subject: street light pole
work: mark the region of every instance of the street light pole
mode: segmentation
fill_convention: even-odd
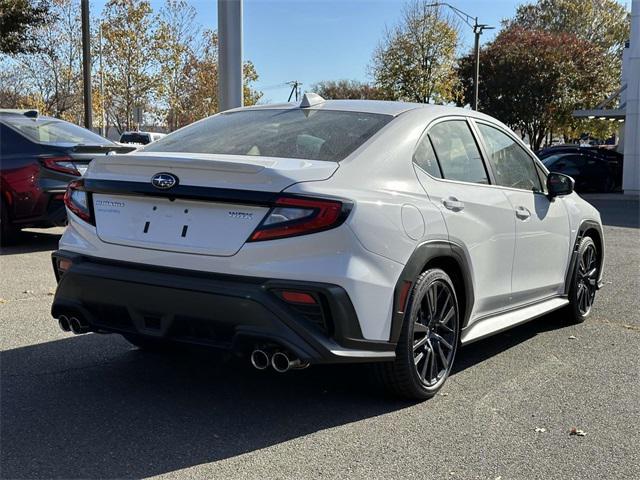
[[[479,87],[480,48],[480,36],[484,30],[493,29],[494,27],[484,24],[478,24],[478,17],[473,17],[450,4],[445,2],[438,2],[426,6],[431,7],[436,7],[445,6],[449,8],[468,25],[473,28],[474,36],[474,54],[475,58],[474,67],[474,75],[473,96],[471,105],[474,110],[478,111]]]
[[[81,0],[81,15],[82,37],[83,67],[83,89],[84,111],[84,122],[85,128],[90,129],[92,128],[92,103],[91,80],[91,65],[90,42],[89,13],[89,4],[88,0]]]
[[[480,37],[482,30],[477,26],[477,18],[475,19],[474,32],[475,40],[474,44],[475,62],[474,71],[475,69],[474,82],[473,107],[473,110],[478,111],[479,87],[479,76],[480,54]]]
[[[219,111],[224,111],[232,108],[241,107],[243,103],[242,55],[242,14],[243,0],[218,0],[218,32],[219,36],[218,71],[218,105]]]

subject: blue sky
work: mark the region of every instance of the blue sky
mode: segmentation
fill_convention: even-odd
[[[244,0],[244,59],[253,61],[261,78],[255,86],[264,92],[264,100],[272,102],[286,101],[291,88],[281,85],[288,81],[297,80],[303,83],[303,90],[308,89],[314,83],[322,80],[341,79],[369,80],[367,69],[373,50],[381,39],[386,25],[392,27],[398,20],[404,0]],[[478,16],[480,22],[499,27],[501,19],[512,17],[522,0],[448,0],[451,4],[473,16]],[[217,28],[217,2],[213,0],[190,0],[197,11],[197,20],[205,28]],[[472,47],[473,35],[470,28],[461,23],[461,49],[465,51]],[[105,0],[95,0],[91,2],[92,13],[101,11]],[[491,39],[498,29],[485,32],[482,38],[483,43]],[[159,10],[164,0],[150,0],[155,11]]]

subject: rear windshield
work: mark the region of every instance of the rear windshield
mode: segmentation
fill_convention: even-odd
[[[38,143],[51,144],[104,145],[113,145],[112,142],[88,130],[68,122],[62,120],[47,118],[30,118],[17,115],[7,116],[2,116],[2,121],[22,134],[29,139]]]
[[[132,143],[141,144],[145,145],[150,143],[150,135],[146,134],[136,133],[126,133],[121,136],[120,141],[122,143]]]
[[[164,152],[175,152],[259,156],[334,161],[341,161],[394,118],[388,115],[355,112],[320,110],[305,110],[296,108],[287,110],[279,109],[249,110],[219,114],[184,128],[163,138],[144,148],[143,151]]]

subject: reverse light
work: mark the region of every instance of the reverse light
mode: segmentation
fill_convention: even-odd
[[[71,157],[65,156],[59,156],[57,157],[42,157],[41,159],[43,164],[45,168],[59,172],[68,174],[76,176],[81,176],[80,171],[76,167]]]
[[[248,241],[259,241],[303,235],[335,228],[344,222],[350,210],[350,205],[337,200],[295,197],[279,197],[265,218],[252,234]]]
[[[81,179],[77,181],[73,181],[69,183],[64,197],[65,206],[73,213],[83,220],[93,225],[94,223],[90,207],[88,194],[84,189],[84,183]]]

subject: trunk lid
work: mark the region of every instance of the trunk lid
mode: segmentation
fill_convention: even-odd
[[[338,168],[338,162],[243,156],[170,153],[166,154],[136,152],[128,155],[112,155],[94,158],[86,178],[91,181],[100,181],[102,186],[117,182],[117,187],[110,192],[108,186],[93,194],[94,211],[98,236],[105,242],[151,249],[218,256],[232,256],[238,251],[269,210],[269,205],[256,202],[254,194],[251,201],[243,201],[241,194],[225,200],[218,197],[220,190],[277,193],[297,182],[323,180],[330,177]],[[158,173],[169,173],[177,177],[179,187],[164,191],[151,188],[151,178]],[[198,196],[210,189],[213,193],[210,199],[172,197],[169,192],[185,191],[183,187],[198,187]],[[134,185],[145,185],[145,194],[140,196],[140,188],[136,189]],[[132,183],[131,193],[127,193],[127,181]]]

